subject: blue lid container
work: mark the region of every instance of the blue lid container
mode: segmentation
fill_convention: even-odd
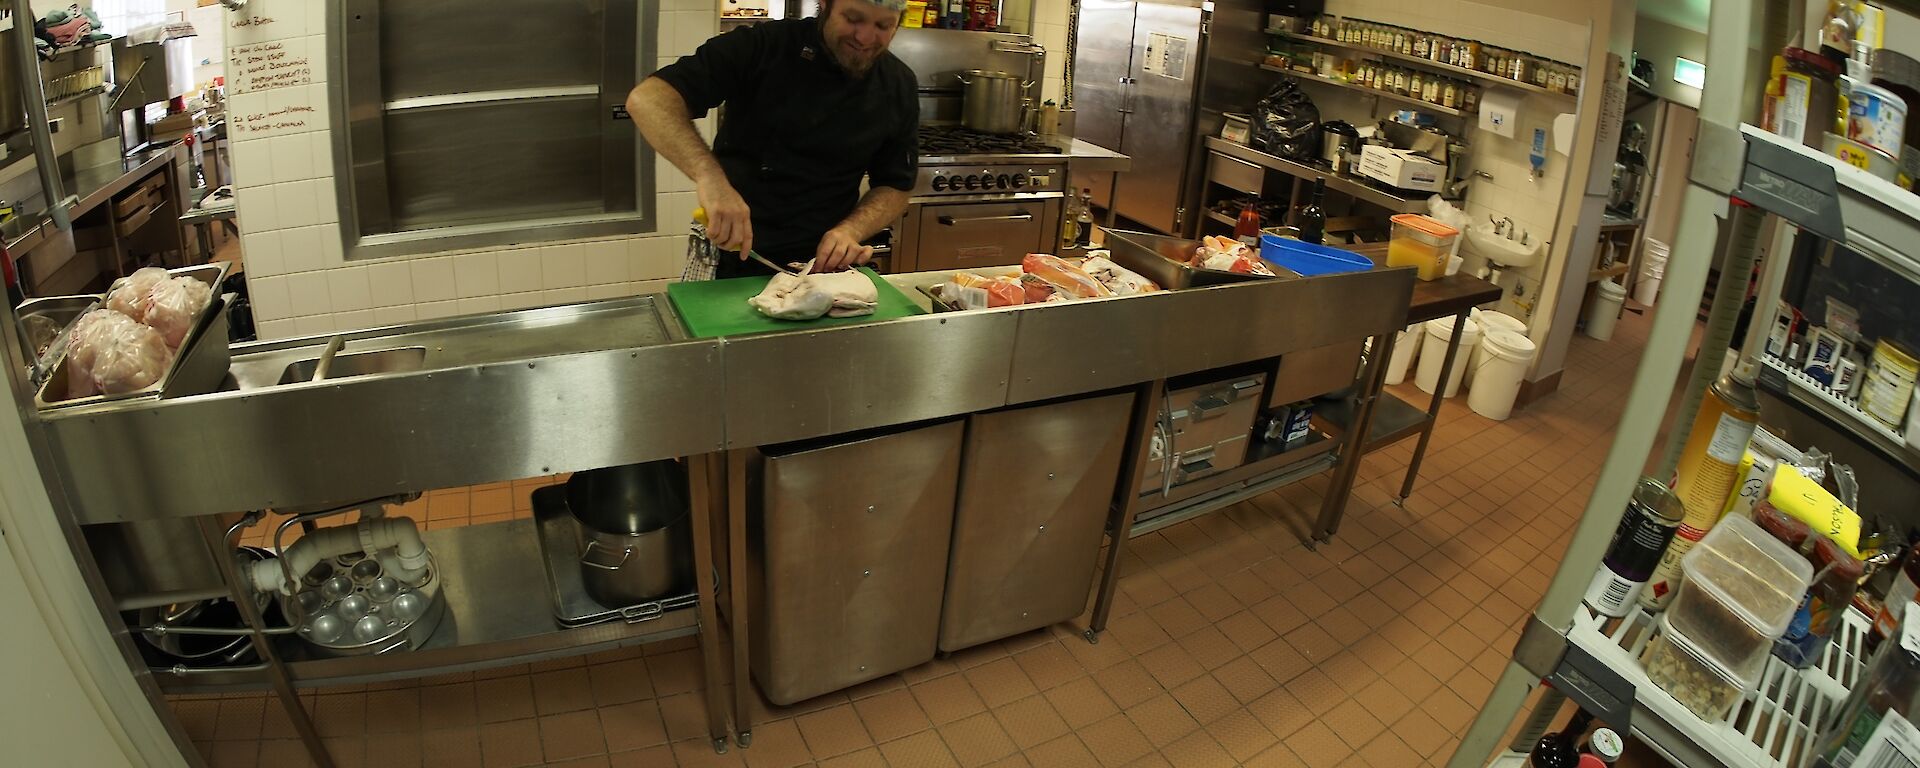
[[[1304,277],[1351,272],[1367,271],[1373,268],[1373,262],[1364,256],[1338,248],[1315,244],[1265,233],[1261,239],[1261,258]]]

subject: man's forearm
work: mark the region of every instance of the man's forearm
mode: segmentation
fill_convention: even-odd
[[[696,183],[724,176],[721,167],[704,140],[695,129],[684,100],[676,89],[657,78],[647,78],[632,90],[627,99],[628,112],[645,139],[655,152],[666,159]]]
[[[865,240],[894,223],[904,213],[909,196],[908,192],[891,187],[880,186],[870,188],[858,203],[853,211],[838,225],[852,232],[855,240]]]

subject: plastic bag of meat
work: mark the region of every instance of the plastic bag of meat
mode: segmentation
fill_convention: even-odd
[[[1081,268],[1116,295],[1125,296],[1162,290],[1159,286],[1150,280],[1112,261],[1104,255],[1089,255],[1082,263]]]
[[[1046,254],[1029,254],[1023,259],[1022,266],[1024,272],[1050,283],[1070,298],[1094,298],[1112,296],[1112,292],[1079,267],[1057,257]]]
[[[174,356],[160,332],[112,310],[93,310],[75,324],[69,344],[67,367],[69,399],[99,394],[120,394],[144,388],[158,381],[165,373]]]
[[[1019,279],[1019,283],[1024,291],[1024,304],[1033,304],[1061,300],[1066,298],[1055,286],[1035,275],[1029,274],[1023,274]]]
[[[1274,272],[1246,245],[1235,240],[1216,236],[1207,236],[1191,261],[1189,266],[1211,270],[1268,276],[1275,276]]]
[[[962,288],[978,288],[986,294],[985,307],[1019,306],[1025,303],[1025,292],[1017,279],[1002,277],[989,278],[971,273],[958,273],[951,280]]]
[[[154,267],[147,267],[138,270],[113,286],[107,295],[104,305],[105,307],[137,320],[145,314],[147,301],[152,288],[171,279],[166,270]]]
[[[198,314],[211,302],[211,289],[207,284],[189,277],[176,277],[152,286],[146,298],[145,312],[136,319],[160,332],[169,348],[177,350],[192,327]]]

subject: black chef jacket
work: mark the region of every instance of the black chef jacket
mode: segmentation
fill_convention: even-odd
[[[755,250],[778,263],[811,259],[822,234],[845,219],[858,202],[861,177],[867,176],[871,185],[911,190],[916,174],[917,83],[911,68],[890,53],[883,54],[864,78],[852,78],[839,67],[825,47],[818,18],[763,22],[712,38],[689,55],[653,74],[677,90],[696,119],[724,103],[727,107],[712,149],[728,179],[750,207]],[[754,262],[725,257],[719,266],[723,277],[765,271]]]

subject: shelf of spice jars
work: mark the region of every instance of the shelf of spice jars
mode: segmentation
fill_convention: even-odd
[[[1807,407],[1826,421],[1864,441],[1888,457],[1920,472],[1920,452],[1907,441],[1902,433],[1870,415],[1853,400],[1838,394],[1807,373],[1772,355],[1763,355],[1760,359],[1762,367],[1756,381],[1760,386]]]
[[[1387,100],[1416,106],[1422,110],[1438,114],[1457,117],[1465,115],[1463,111],[1430,102],[1424,99],[1402,94],[1389,90],[1374,88],[1359,84],[1279,67],[1263,63],[1258,66],[1264,70],[1291,76],[1303,82],[1312,82],[1339,88],[1351,90]]]
[[[1831,155],[1816,151],[1798,141],[1776,135],[1756,126],[1743,124],[1741,130],[1751,153],[1753,145],[1764,144],[1800,155],[1830,169],[1835,178],[1839,210],[1846,238],[1842,245],[1892,271],[1911,282],[1920,283],[1920,251],[1912,246],[1920,240],[1920,196]],[[1808,226],[1811,222],[1793,221],[1797,226]]]
[[[1268,29],[1269,35],[1380,58],[1412,65],[1435,73],[1467,78],[1484,83],[1521,90],[1530,93],[1565,98],[1575,98],[1575,93],[1557,90],[1476,69],[1468,68],[1400,52],[1279,29]],[[1577,74],[1579,69],[1571,69]]]
[[[1626,618],[1616,619],[1595,615],[1584,605],[1579,607],[1566,639],[1625,677],[1636,689],[1631,728],[1633,734],[1677,765],[1735,768],[1811,768],[1819,737],[1834,723],[1851,687],[1862,677],[1866,659],[1865,643],[1871,622],[1858,610],[1849,610],[1816,664],[1806,669],[1795,669],[1778,658],[1769,657],[1757,683],[1744,692],[1725,717],[1712,721],[1703,720],[1673,695],[1654,684],[1642,661],[1652,640],[1660,634],[1658,617],[1636,606]]]

